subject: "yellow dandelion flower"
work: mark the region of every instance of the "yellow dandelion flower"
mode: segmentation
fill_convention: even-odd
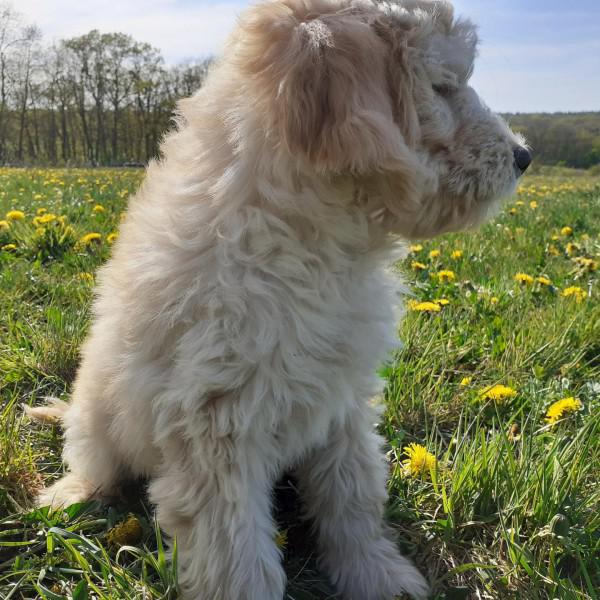
[[[430,259],[434,259],[439,257],[441,253],[440,250],[436,249],[429,251],[429,257]]]
[[[92,211],[95,213],[101,213],[105,212],[105,208],[101,205],[100,204],[96,204],[93,208]]]
[[[583,269],[592,272],[597,270],[597,263],[592,259],[584,257],[574,257],[573,261],[577,264]]]
[[[579,249],[579,245],[575,243],[571,242],[570,242],[566,244],[565,249],[566,253],[570,256],[571,256],[576,253]]]
[[[524,202],[522,201],[519,201],[515,202],[515,205],[518,206],[523,206],[524,204]]]
[[[463,377],[460,382],[460,386],[464,387],[469,385],[472,381],[472,377],[470,376],[465,376],[467,377]]]
[[[6,231],[10,229],[10,225],[8,221],[6,220],[0,220],[0,231]]]
[[[562,297],[574,297],[577,303],[581,303],[585,299],[586,295],[585,291],[581,288],[577,286],[571,286],[562,291]]]
[[[445,306],[449,304],[451,302],[447,299],[445,298],[441,298],[433,301],[441,306]]]
[[[406,476],[419,477],[430,475],[432,471],[437,471],[437,460],[435,456],[429,452],[423,445],[412,443],[408,446],[404,447],[403,451],[408,456],[402,463],[403,471]]]
[[[410,310],[417,312],[423,312],[436,313],[441,311],[441,306],[434,302],[419,302],[414,300],[410,300],[408,304]]]
[[[538,204],[537,201],[531,201],[530,203],[530,207],[533,211],[534,210],[538,208]]]
[[[573,397],[569,397],[560,400],[554,403],[548,408],[545,419],[549,424],[554,424],[569,414],[579,411],[582,407],[582,402],[578,399]]]
[[[17,246],[15,244],[11,243],[10,243],[3,246],[2,245],[2,250],[5,251],[11,251],[16,250]]]
[[[551,281],[549,278],[543,276],[539,276],[536,278],[536,282],[543,286],[550,286],[552,282]]]
[[[570,226],[566,226],[562,228],[560,232],[563,237],[565,237],[569,236],[573,234],[573,230]]]
[[[454,250],[451,254],[451,258],[454,259],[460,259],[463,255],[463,251],[461,250]]]
[[[24,219],[26,214],[22,211],[18,210],[12,210],[6,213],[6,219],[10,221],[19,221]]]
[[[560,255],[560,251],[559,250],[555,245],[551,244],[548,248],[547,253],[552,256],[558,256]]]
[[[516,397],[517,391],[510,387],[500,384],[495,385],[481,390],[479,394],[481,400],[491,400],[497,403],[502,403],[507,400]]]
[[[515,281],[519,282],[521,284],[525,285],[529,285],[533,283],[535,279],[531,276],[525,273],[517,273],[514,277]]]
[[[45,214],[47,212],[47,208],[43,207],[39,207],[36,212],[37,216],[41,216]]]
[[[51,222],[56,220],[57,216],[51,213],[47,213],[41,216],[35,217],[34,221],[35,223],[33,224],[39,224],[43,225]]]
[[[118,234],[117,232],[113,232],[113,233],[108,234],[107,238],[107,242],[110,244],[114,243],[117,239],[118,238]]]
[[[510,209],[509,212],[510,215],[516,215],[518,213],[518,209],[513,207],[513,208]]]
[[[490,303],[494,305],[499,303],[499,298],[494,296],[493,295],[490,299]]]
[[[39,194],[35,194],[33,198],[34,198],[34,200],[38,201],[42,199],[43,199],[44,196],[43,195],[38,193]]]
[[[42,236],[45,234],[46,230],[46,228],[44,227],[37,227],[36,230],[36,235],[41,237]]]
[[[422,263],[417,261],[413,261],[412,263],[411,261],[411,268],[415,270],[423,270],[427,269],[427,266],[426,265]]]
[[[450,282],[455,281],[456,277],[454,272],[450,270],[442,270],[437,273],[438,280],[443,283],[446,282]]]
[[[551,239],[552,241],[556,241],[560,239],[561,238],[557,235],[555,234],[551,236]]]
[[[101,234],[96,232],[90,232],[79,239],[79,244],[83,246],[87,246],[93,243],[101,243]]]
[[[81,272],[77,275],[80,280],[90,282],[94,280],[94,276],[92,273],[86,272]]]
[[[415,244],[417,245],[412,245],[409,247],[409,251],[412,253],[417,253],[423,250],[423,246],[420,244]]]
[[[106,535],[106,539],[109,544],[113,546],[135,545],[140,542],[143,536],[143,530],[140,521],[134,515],[130,515],[125,521],[117,525],[108,531]]]

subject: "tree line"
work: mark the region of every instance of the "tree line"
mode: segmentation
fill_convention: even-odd
[[[170,126],[176,99],[192,94],[201,86],[211,62],[207,59],[171,66],[167,66],[159,50],[124,33],[104,33],[94,30],[84,35],[45,45],[38,27],[24,23],[11,4],[2,4],[0,0],[0,164],[31,165],[118,165],[130,163],[143,163],[156,154],[161,137]],[[514,129],[523,132],[534,151],[537,164],[560,165],[583,168],[600,164],[600,113],[518,114],[505,115]]]
[[[553,113],[517,114],[505,115],[514,130],[522,132],[533,150],[535,162],[541,165],[554,165],[585,169],[600,165],[600,112],[590,112],[586,113]]]
[[[207,71],[209,59],[167,67],[159,50],[122,33],[101,33],[95,30],[81,36],[61,40],[50,45],[44,45],[39,28],[23,23],[19,15],[10,4],[0,4],[0,164],[116,165],[131,162],[145,162],[156,153],[161,136],[169,126],[176,100],[190,95],[200,87]]]

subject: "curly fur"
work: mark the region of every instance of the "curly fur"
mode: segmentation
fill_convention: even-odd
[[[346,600],[388,600],[403,592],[420,599],[428,594],[425,580],[386,536],[382,520],[387,468],[381,450],[382,440],[372,429],[377,416],[365,401],[382,388],[375,369],[397,343],[394,327],[404,286],[384,268],[398,253],[397,237],[427,237],[480,223],[518,180],[512,149],[522,142],[483,104],[468,84],[478,40],[472,24],[454,19],[451,5],[446,1],[406,0],[381,4],[357,0],[278,0],[253,6],[242,18],[200,92],[179,104],[178,126],[162,143],[163,159],[150,163],[144,183],[131,203],[111,260],[100,270],[93,320],[68,408],[55,405],[51,410],[64,412],[66,476],[43,492],[40,503],[67,504],[95,494],[106,495],[126,476],[146,476],[161,526],[178,540],[180,581],[184,598],[215,600],[281,600],[286,582],[271,511],[272,483],[286,468],[297,471],[308,515],[314,520],[323,566]],[[33,409],[32,416],[44,417],[44,409]]]

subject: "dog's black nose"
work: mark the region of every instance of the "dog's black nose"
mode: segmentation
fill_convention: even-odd
[[[517,146],[514,150],[515,163],[519,170],[523,173],[526,171],[530,164],[532,159],[531,154],[525,147]]]

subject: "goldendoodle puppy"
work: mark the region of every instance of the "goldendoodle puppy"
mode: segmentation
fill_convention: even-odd
[[[128,476],[146,476],[161,526],[178,541],[180,581],[185,598],[204,600],[281,600],[286,584],[271,509],[272,484],[286,468],[297,472],[309,517],[313,518],[323,567],[345,600],[387,600],[404,591],[417,599],[427,596],[427,582],[385,535],[381,516],[386,498],[386,465],[368,401],[382,387],[375,370],[395,343],[395,320],[401,283],[383,269],[393,258],[397,238],[422,238],[474,226],[488,216],[501,197],[509,195],[531,159],[521,140],[484,105],[468,84],[476,51],[477,35],[469,21],[454,20],[452,6],[444,0],[403,0],[381,4],[365,0],[277,0],[252,7],[242,18],[200,92],[180,103],[177,127],[162,143],[163,159],[150,163],[145,181],[131,203],[111,260],[101,269],[91,331],[85,345],[70,404],[30,410],[35,417],[61,412],[66,430],[64,458],[70,472],[43,493],[39,502],[61,505],[108,493]]]

